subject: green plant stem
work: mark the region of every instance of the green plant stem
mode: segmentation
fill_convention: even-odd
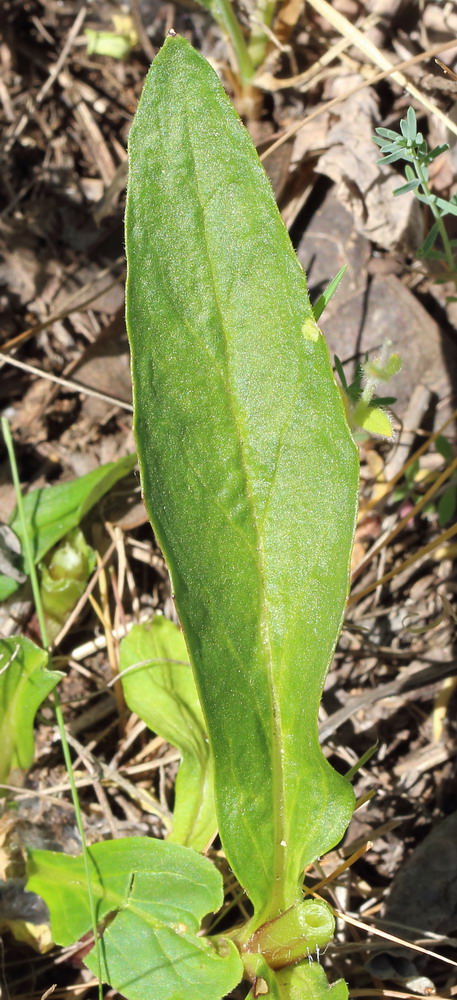
[[[455,269],[453,253],[450,241],[440,212],[435,203],[433,194],[430,189],[425,175],[423,171],[422,165],[414,155],[413,161],[417,176],[420,182],[424,194],[427,199],[433,215],[436,221],[441,238],[449,269],[452,273]]]
[[[276,0],[257,0],[256,9],[252,18],[252,25],[248,49],[249,55],[255,70],[262,64],[264,60],[269,38],[263,27],[270,28],[272,23],[276,7]]]
[[[231,0],[216,0],[215,6],[211,8],[214,17],[229,36],[234,52],[238,68],[241,81],[245,86],[251,83],[255,69],[240,25],[234,13]]]
[[[26,565],[26,571],[30,578],[34,602],[41,636],[44,648],[48,649],[49,644],[46,624],[33,554],[31,540],[27,525],[17,465],[11,432],[7,418],[2,417],[1,422],[3,436],[8,454],[12,478],[14,486],[17,507],[21,524]]]
[[[8,420],[2,416],[1,421],[2,431],[8,455],[23,539],[26,567],[31,582],[32,592],[43,646],[47,651],[49,646],[48,634],[36,568],[33,555],[31,540],[26,519],[14,445]],[[65,730],[64,720],[58,691],[53,692],[55,714],[59,730],[63,753],[69,781],[77,826],[81,841],[85,869],[93,935],[97,958],[98,990],[99,1000],[103,1000],[102,975],[100,945],[97,930],[97,919],[90,875],[89,858],[79,799],[73,771],[70,752]]]

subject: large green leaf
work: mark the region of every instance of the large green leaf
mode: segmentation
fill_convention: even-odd
[[[89,849],[92,891],[95,902],[97,922],[103,934],[101,947],[103,978],[129,1000],[217,1000],[232,989],[242,977],[242,963],[234,944],[223,938],[211,940],[199,934],[201,920],[208,913],[218,909],[223,901],[222,878],[216,868],[206,859],[186,847],[146,838],[130,838],[100,843]],[[92,929],[83,858],[36,850],[30,853],[28,889],[42,895],[50,911],[52,932],[55,942],[67,946]],[[93,949],[84,960],[96,972],[96,957]]]
[[[217,829],[214,801],[212,763],[204,721],[183,635],[175,624],[163,617],[158,616],[151,622],[134,626],[120,644],[120,671],[128,670],[121,678],[127,705],[153,730],[180,750],[182,758],[175,785],[175,802],[173,814],[173,828],[169,840],[203,851]]]
[[[253,145],[209,64],[180,37],[169,37],[152,65],[130,134],[130,173],[127,214],[128,289],[127,318],[132,351],[136,432],[145,503],[171,572],[176,602],[196,676],[214,757],[217,811],[221,837],[230,864],[255,905],[257,925],[300,899],[299,881],[305,865],[334,845],[345,831],[353,809],[353,789],[325,760],[318,743],[317,716],[324,679],[341,625],[348,588],[348,566],[355,522],[358,476],[357,454],[330,367],[327,347],[314,322],[304,274],[296,258]]]
[[[35,564],[72,529],[78,527],[84,517],[115,484],[132,470],[136,463],[136,455],[128,455],[116,461],[100,466],[82,477],[63,483],[34,490],[23,497],[27,526],[32,545]],[[17,589],[19,584],[6,575],[0,575],[0,599],[5,599]],[[22,543],[24,542],[20,517],[16,509],[9,524]]]
[[[34,755],[34,737],[33,724],[37,709],[63,676],[62,672],[49,670],[47,666],[49,658],[47,653],[25,637],[15,636],[0,640],[0,782],[5,782],[12,768],[17,767],[26,769],[32,763]]]

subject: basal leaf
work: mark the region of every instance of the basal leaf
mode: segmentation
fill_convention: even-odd
[[[128,670],[121,678],[127,705],[153,730],[180,750],[182,759],[175,785],[175,802],[173,814],[173,828],[169,840],[203,851],[217,829],[215,813],[212,766],[206,729],[184,638],[179,628],[165,617],[158,616],[151,622],[134,626],[120,644],[120,671]]]
[[[101,950],[103,975],[107,982],[129,1000],[217,1000],[231,990],[242,977],[242,963],[234,944],[223,938],[210,940],[198,934],[202,917],[220,907],[223,900],[222,879],[216,868],[205,858],[185,847],[147,838],[129,838],[99,843],[90,848],[91,883],[99,929],[103,933]],[[71,857],[58,853],[37,850],[30,852],[28,889],[42,895],[50,911],[52,932],[55,942],[67,946],[91,930],[91,919],[82,857]],[[84,959],[89,968],[96,972],[95,954],[93,949]]]
[[[335,844],[346,830],[354,805],[353,789],[326,761],[318,743],[317,714],[324,680],[342,621],[348,586],[348,568],[356,512],[358,460],[323,338],[315,327],[305,280],[251,141],[208,63],[180,37],[170,37],[152,64],[130,135],[130,174],[127,214],[128,288],[127,319],[132,351],[136,431],[145,502],[171,572],[175,597],[195,673],[215,762],[216,802],[220,833],[229,862],[255,905],[254,927],[300,899],[300,879],[305,865]]]
[[[48,654],[22,635],[0,640],[0,782],[6,782],[12,768],[28,768],[32,762],[34,755],[34,738],[33,725],[35,715],[40,705],[64,675],[60,672],[47,669]]]

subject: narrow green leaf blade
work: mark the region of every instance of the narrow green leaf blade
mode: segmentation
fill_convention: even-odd
[[[254,903],[258,921],[272,917],[300,897],[299,881],[303,866],[340,840],[355,803],[350,785],[329,766],[318,744],[317,716],[324,678],[342,621],[348,585],[348,566],[355,520],[358,473],[357,455],[331,369],[327,348],[314,323],[305,280],[252,143],[210,66],[181,37],[168,38],[150,70],[130,136],[130,177],[127,214],[128,287],[127,320],[131,340],[137,439],[145,500],[156,533],[170,567],[177,605],[196,676],[215,760],[216,798],[220,833],[229,862]]]
[[[175,802],[173,814],[173,828],[169,840],[203,851],[216,832],[217,824],[215,813],[212,764],[204,720],[184,638],[179,628],[165,617],[158,616],[151,622],[134,626],[120,644],[120,668],[129,671],[121,677],[127,705],[154,731],[180,750],[182,758],[175,785]]]
[[[77,479],[50,487],[37,489],[24,496],[24,506],[32,543],[36,563],[65,535],[72,529],[79,526],[82,519],[91,509],[116,483],[133,469],[136,463],[136,455],[128,455],[114,462],[108,463]],[[23,543],[21,527],[17,511],[11,521],[11,526]]]
[[[216,868],[205,858],[185,847],[147,838],[130,838],[96,844],[88,852],[92,874],[91,883],[96,906],[97,921],[102,931],[102,970],[107,982],[130,1000],[218,1000],[238,983],[242,975],[242,964],[235,945],[223,938],[212,940],[198,934],[201,921],[206,914],[220,908],[223,900],[222,879]],[[53,937],[57,944],[68,945],[91,930],[91,919],[82,857],[72,857],[57,853],[37,850],[30,852],[28,889],[42,895],[50,911]],[[93,949],[85,960],[90,969],[96,972],[96,958]]]
[[[338,272],[325,289],[323,293],[319,297],[313,307],[314,319],[318,322],[325,309],[336,291],[346,272],[348,265],[344,265]]]
[[[62,672],[49,670],[47,666],[49,658],[47,653],[24,636],[14,636],[0,640],[0,782],[5,782],[12,768],[17,767],[25,769],[32,763],[34,755],[34,735],[33,726],[35,714],[41,704],[63,676]]]
[[[416,190],[420,184],[420,180],[416,178],[409,181],[403,185],[393,190],[392,195],[397,196]]]
[[[92,508],[118,481],[131,472],[136,463],[136,455],[127,455],[116,461],[104,465],[77,479],[32,491],[23,497],[25,513],[29,529],[35,563],[40,562],[44,555],[72,529],[78,527],[83,518]],[[0,600],[6,600],[18,589],[19,583],[7,575],[0,574]],[[23,545],[23,539],[21,523],[16,509],[14,510],[10,524]]]
[[[457,215],[457,205],[455,202],[444,199],[439,197],[435,197],[434,201],[436,206],[440,209],[443,215],[450,214]]]

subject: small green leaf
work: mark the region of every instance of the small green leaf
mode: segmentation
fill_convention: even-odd
[[[398,133],[393,130],[383,127],[376,127],[375,131],[379,137],[390,139],[388,140],[394,141],[398,140],[400,137],[399,133]],[[379,142],[378,138],[374,140]]]
[[[99,467],[77,479],[50,487],[34,490],[24,496],[24,506],[34,553],[35,562],[39,562],[48,551],[68,532],[79,525],[83,518],[110,489],[133,469],[136,463],[136,455],[129,455],[118,460]],[[11,522],[11,526],[21,540],[21,527],[18,514],[14,512]]]
[[[347,1000],[348,996],[347,984],[341,978],[332,984],[328,983],[325,973],[321,966],[317,963],[302,962],[298,965],[279,970],[276,975],[279,993],[279,1000],[319,1000]]]
[[[88,579],[96,564],[95,551],[86,543],[83,533],[77,528],[69,532],[54,550],[50,559],[46,562],[40,563],[40,591],[46,620],[48,639],[52,643],[61,627],[84,591]]]
[[[446,462],[451,462],[453,458],[453,451],[452,446],[449,440],[443,435],[438,435],[435,441],[435,448],[438,453],[442,455]]]
[[[34,735],[33,728],[34,718],[38,708],[64,675],[58,671],[50,671],[47,666],[49,659],[48,654],[28,639],[20,635],[0,640],[0,781],[5,783],[12,768],[28,768],[33,761],[34,753]]]
[[[406,120],[407,126],[407,133],[406,137],[412,142],[418,139],[417,130],[417,123],[416,114],[413,107],[409,106],[407,112],[407,116]]]
[[[363,366],[364,375],[376,383],[380,381],[387,382],[400,371],[402,364],[401,357],[396,353],[392,353],[386,357],[387,348],[391,345],[388,340],[380,357],[376,357],[371,360],[367,359]]]
[[[346,391],[348,390],[348,386],[346,376],[344,370],[343,365],[340,359],[337,355],[334,355],[334,366],[339,378],[341,383],[341,387]]]
[[[355,425],[363,429],[368,433],[378,435],[389,438],[393,437],[394,432],[391,421],[387,413],[383,410],[366,403],[361,399],[354,409],[352,416]]]
[[[375,743],[366,751],[346,773],[346,779],[352,781],[354,777],[362,767],[366,766],[365,765],[378,750],[378,743]]]
[[[422,257],[427,257],[432,249],[439,233],[439,220],[436,220],[432,226],[424,242],[420,248],[416,251],[416,255]]]
[[[399,150],[400,148],[403,152],[403,147],[399,145],[398,141],[387,143],[383,143],[381,147],[381,152],[385,155]]]
[[[436,147],[429,152],[426,157],[426,162],[430,163],[445,152],[449,150],[449,144],[445,143]]]
[[[441,211],[442,215],[450,214],[457,215],[457,204],[439,197],[436,197],[433,199],[435,204]]]
[[[132,837],[128,839],[102,842],[88,849],[92,889],[99,929],[102,934],[102,967],[104,980],[130,1000],[218,1000],[236,986],[242,976],[242,963],[235,944],[223,938],[210,939],[199,935],[200,922],[205,915],[219,909],[223,901],[222,878],[216,868],[206,859],[188,848],[158,840]],[[83,859],[52,852],[35,850],[30,852],[28,890],[42,895],[50,911],[52,932],[56,943],[67,946],[91,930],[91,921]],[[85,960],[91,971],[96,971],[95,951],[91,950]]]
[[[370,405],[372,406],[379,407],[390,406],[394,405],[397,401],[397,397],[390,396],[382,397],[376,395],[371,398]]]
[[[314,318],[317,323],[332,297],[335,293],[347,269],[348,265],[344,265],[331,281],[324,291],[319,297],[313,307]]]
[[[409,181],[403,185],[393,190],[393,195],[398,196],[415,190],[419,187],[420,183],[419,179],[416,178]]]
[[[26,519],[28,524],[35,564],[38,564],[46,553],[64,537],[71,529],[78,527],[83,518],[110,489],[133,469],[136,463],[136,455],[128,455],[114,462],[106,464],[75,480],[31,491],[23,499]],[[0,575],[0,594],[6,591],[7,597],[16,590],[19,584],[15,584],[11,590],[11,579]],[[13,513],[10,524],[23,545],[22,529],[17,509]],[[4,584],[5,578],[9,584]]]
[[[377,164],[382,164],[387,165],[398,161],[401,159],[406,159],[405,152],[404,148],[385,156],[377,160]]]
[[[119,60],[124,60],[128,58],[136,42],[131,36],[119,34],[115,32],[105,31],[97,31],[89,28],[84,31],[87,39],[87,55],[98,55],[107,56]]]
[[[264,996],[266,1000],[347,1000],[348,994],[346,983],[340,979],[329,985],[324,971],[318,962],[303,961],[296,965],[292,965],[280,970],[274,971],[269,967],[263,956],[259,954],[245,961],[247,973],[254,984],[246,1000],[258,1000]]]
[[[215,813],[212,764],[206,729],[184,638],[179,628],[164,617],[157,616],[152,622],[134,626],[120,644],[120,671],[128,670],[121,678],[127,704],[150,728],[180,750],[182,758],[175,786],[175,803],[173,815],[173,828],[169,840],[203,851],[216,832],[217,824]]]
[[[440,498],[438,504],[438,513],[440,526],[444,526],[450,522],[454,515],[457,507],[457,485],[451,485],[443,494]]]

